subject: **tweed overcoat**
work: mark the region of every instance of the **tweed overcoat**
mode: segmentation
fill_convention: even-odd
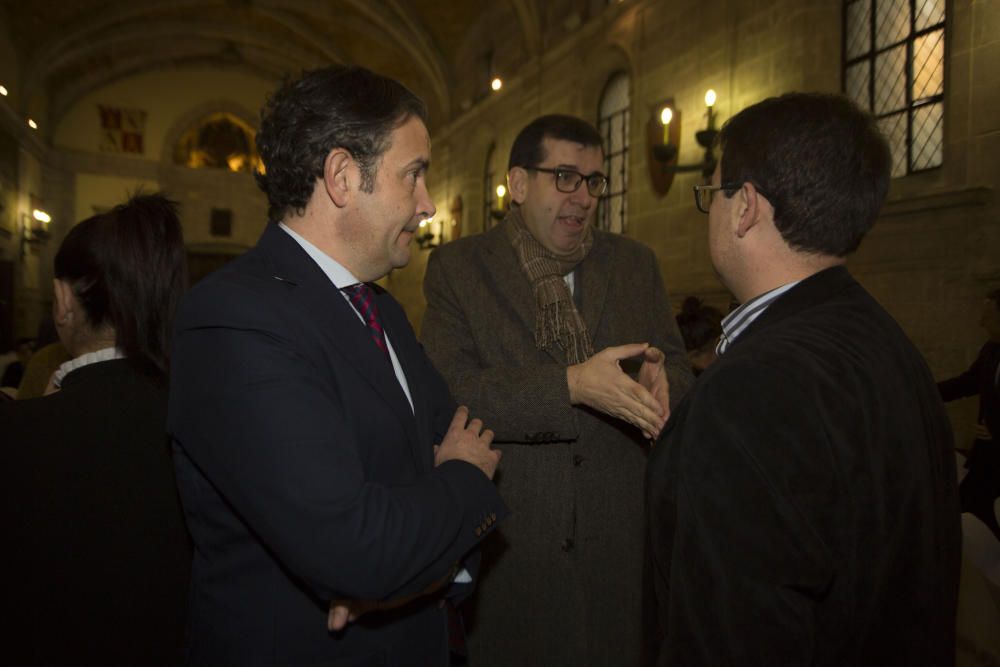
[[[536,304],[533,291],[501,226],[484,234],[461,239],[435,250],[429,261],[424,286],[428,304],[421,336],[429,355],[447,381],[457,401],[468,406],[494,432],[503,456],[496,481],[513,514],[484,545],[483,574],[469,620],[470,665],[633,665],[642,662],[643,646],[655,632],[643,622],[649,587],[644,585],[644,472],[648,450],[638,429],[570,402],[564,353],[558,348],[537,349],[534,340]],[[595,230],[594,247],[575,271],[574,297],[596,349],[635,342],[647,342],[664,350],[673,404],[693,381],[656,260],[652,250],[625,237]]]

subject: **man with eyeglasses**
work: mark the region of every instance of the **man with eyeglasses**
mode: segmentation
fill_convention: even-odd
[[[648,441],[661,431],[672,404],[684,394],[692,379],[653,251],[631,239],[593,229],[596,208],[607,187],[600,134],[591,124],[571,116],[551,115],[532,121],[515,139],[509,160],[508,183],[513,203],[505,220],[491,231],[442,246],[430,257],[424,285],[428,303],[421,336],[430,356],[458,399],[489,423],[504,451],[504,470],[497,484],[513,514],[484,548],[484,576],[477,594],[469,645],[475,665],[634,665],[642,661],[643,645],[653,634],[644,624],[644,506],[643,483]]]
[[[709,186],[695,187],[696,203],[708,216],[709,255],[720,279],[743,305],[724,319],[718,358],[675,410],[650,459],[647,489],[654,579],[664,637],[658,665],[953,665],[960,536],[951,429],[927,365],[896,322],[846,270],[845,262],[875,222],[889,186],[891,154],[873,119],[841,95],[789,94],[752,105],[729,120],[719,135],[722,157]]]

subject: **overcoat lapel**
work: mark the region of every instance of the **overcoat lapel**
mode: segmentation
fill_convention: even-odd
[[[360,376],[374,388],[395,415],[402,421],[413,444],[413,452],[422,468],[424,463],[417,453],[418,437],[414,415],[389,361],[371,338],[366,326],[322,270],[289,235],[270,222],[258,244],[258,248],[273,262],[274,270],[272,278],[295,286],[288,297],[299,301],[299,308],[320,329],[327,344],[338,352],[343,362],[353,367]]]
[[[521,267],[515,251],[502,227],[498,226],[486,233],[487,242],[482,252],[481,260],[492,280],[492,288],[498,299],[507,301],[522,322],[526,330],[534,336],[537,307],[534,292],[528,279]],[[555,361],[565,363],[565,355],[557,346],[550,346],[543,351]]]
[[[614,257],[610,244],[602,242],[601,233],[595,230],[594,243],[586,258],[578,265],[576,288],[581,291],[580,299],[575,300],[585,323],[596,351],[599,347],[596,341],[597,334],[606,304],[609,285],[614,274],[612,268]]]

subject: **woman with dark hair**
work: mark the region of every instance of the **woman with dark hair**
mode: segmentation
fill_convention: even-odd
[[[54,373],[47,396],[0,405],[0,427],[8,457],[8,507],[17,512],[11,521],[14,541],[13,597],[8,598],[18,632],[12,636],[16,664],[178,664],[183,637],[191,552],[174,481],[169,445],[165,431],[169,334],[174,312],[185,283],[185,250],[174,204],[161,195],[145,195],[77,224],[66,237],[55,256],[54,317],[59,336],[72,358]]]
[[[722,332],[721,323],[723,316],[721,312],[713,307],[704,305],[697,297],[689,296],[684,301],[680,313],[675,317],[685,344],[689,361],[696,377],[718,358],[715,350]]]

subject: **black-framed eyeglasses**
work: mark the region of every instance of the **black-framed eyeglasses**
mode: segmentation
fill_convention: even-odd
[[[694,197],[697,209],[701,212],[707,214],[711,205],[713,194],[717,191],[723,191],[730,193],[737,191],[742,187],[743,183],[724,183],[719,185],[697,185],[693,186]],[[757,187],[757,192],[763,196],[767,196]]]
[[[577,191],[583,181],[587,181],[587,191],[593,197],[598,198],[606,192],[609,181],[608,177],[598,171],[585,175],[572,169],[560,168],[526,167],[527,170],[554,174],[556,189],[564,193],[572,193]]]

